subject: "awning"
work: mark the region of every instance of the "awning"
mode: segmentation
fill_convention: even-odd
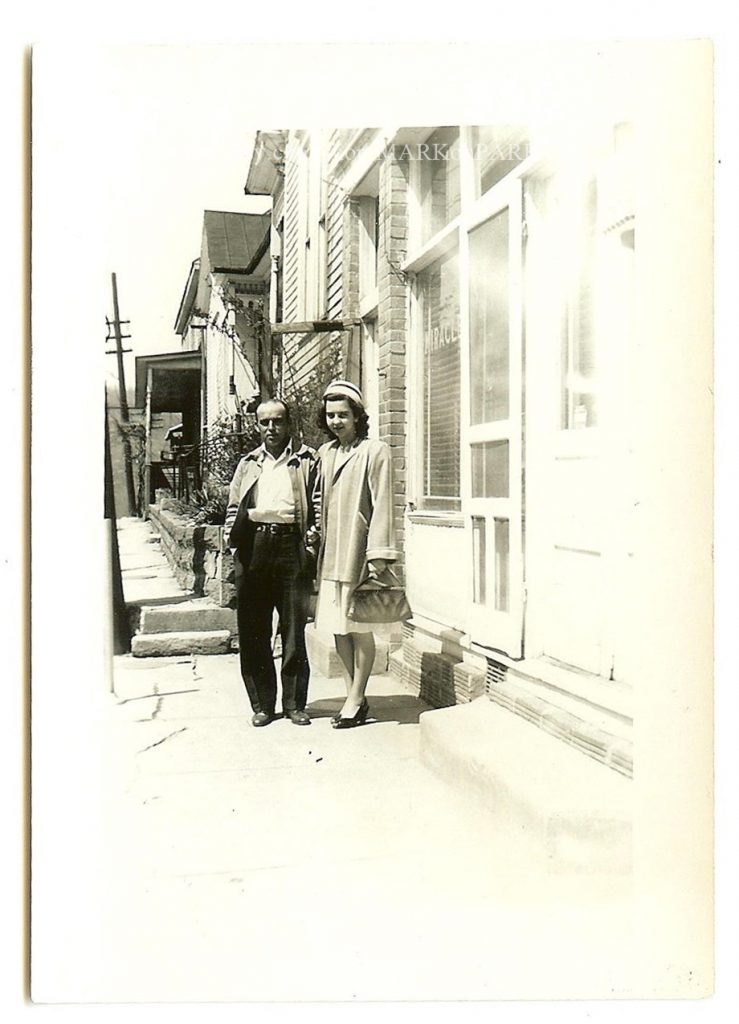
[[[151,413],[168,412],[181,412],[192,403],[195,395],[199,395],[201,376],[201,355],[199,351],[192,351],[140,356],[136,358],[136,407],[143,408],[146,402],[146,391],[148,372],[152,370]]]

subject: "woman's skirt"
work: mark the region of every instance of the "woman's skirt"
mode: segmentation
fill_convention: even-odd
[[[376,624],[355,621],[348,618],[348,612],[355,584],[340,582],[332,580],[322,580],[319,587],[316,610],[315,625],[316,631],[338,635],[344,635],[350,633],[373,633]]]

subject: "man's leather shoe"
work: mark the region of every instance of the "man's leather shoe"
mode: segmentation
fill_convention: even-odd
[[[252,725],[255,727],[267,726],[272,720],[273,716],[261,711],[254,714],[252,718]]]
[[[286,716],[291,720],[293,724],[300,725],[310,725],[311,721],[307,713],[303,710],[294,710],[286,713]]]

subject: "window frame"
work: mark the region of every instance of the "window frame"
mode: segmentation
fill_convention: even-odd
[[[511,216],[508,246],[516,267],[510,282],[511,336],[518,332],[516,360],[520,361],[523,341],[523,179],[540,165],[540,159],[530,155],[491,188],[478,197],[475,191],[475,170],[470,129],[461,126],[459,149],[460,199],[459,214],[426,241],[421,243],[419,192],[420,169],[410,165],[409,218],[410,241],[408,255],[401,268],[409,277],[409,354],[408,367],[411,398],[409,405],[409,476],[410,522],[462,528],[466,536],[464,548],[470,561],[464,567],[470,598],[466,629],[480,643],[500,642],[512,657],[519,657],[522,649],[524,606],[522,512],[523,488],[521,400],[524,382],[511,379],[519,394],[515,400],[511,393],[508,419],[472,426],[470,394],[470,234],[507,206]],[[459,491],[457,508],[447,510],[425,507],[424,480],[425,426],[424,359],[418,274],[455,247],[458,255],[460,356],[459,423]],[[472,497],[472,444],[508,440],[509,492],[507,497]],[[488,601],[483,605],[473,603],[475,554],[474,543],[474,523],[483,519],[487,527],[485,562],[490,566],[497,557],[496,534],[498,520],[507,524],[507,590],[504,597],[496,597],[497,577],[493,573],[486,579]],[[522,368],[508,373],[522,373]]]

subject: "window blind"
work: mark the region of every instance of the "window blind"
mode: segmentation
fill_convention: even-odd
[[[458,260],[456,250],[436,261],[418,275],[422,331],[421,343],[423,348],[423,449],[424,453],[423,502],[425,508],[454,510],[460,508],[460,345]]]

